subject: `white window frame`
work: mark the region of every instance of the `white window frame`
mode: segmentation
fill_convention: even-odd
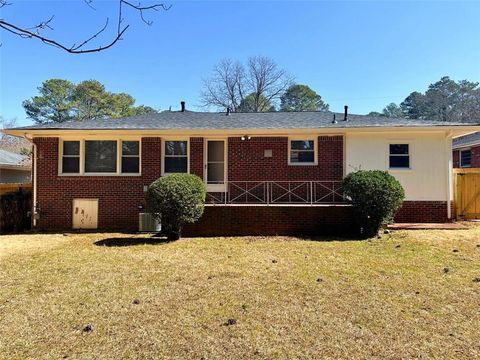
[[[63,158],[66,157],[73,158],[77,158],[78,156],[79,162],[79,173],[70,172],[66,173],[63,174],[68,175],[72,175],[74,176],[79,174],[80,173],[82,164],[81,163],[82,154],[81,150],[82,144],[81,140],[77,140],[74,139],[70,140],[62,140],[60,144],[59,155],[59,174],[61,170],[62,172],[63,170]],[[77,155],[65,155],[63,154],[64,144],[62,144],[66,141],[69,142],[79,142],[79,154]]]
[[[123,142],[133,142],[138,140],[133,140],[121,139],[123,140],[119,140],[120,146],[120,156],[119,163],[121,174],[139,174],[141,171],[141,141],[139,141],[139,150],[138,155],[123,155]],[[136,173],[123,173],[122,163],[122,159],[123,157],[128,158],[137,158],[138,156],[139,162],[139,171]]]
[[[412,142],[408,140],[393,140],[388,142],[387,147],[387,166],[386,166],[389,171],[410,171],[413,169],[412,146]],[[409,167],[390,167],[390,145],[408,145],[408,154],[395,154],[392,156],[403,156],[408,155],[409,161]]]
[[[288,161],[288,165],[291,166],[313,166],[318,165],[318,138],[306,135],[305,136],[301,136],[289,137],[288,140],[288,155],[287,153]],[[292,141],[313,141],[314,162],[291,162],[291,150],[292,152],[291,145]]]
[[[187,155],[186,153],[187,161],[187,171],[186,173],[190,174],[190,139],[188,138],[174,137],[162,137],[161,142],[161,174],[162,176],[171,174],[175,174],[173,173],[169,173],[165,172],[165,158],[166,154],[165,147],[166,142],[177,141],[187,142]]]
[[[140,137],[125,137],[100,136],[96,137],[69,137],[59,138],[58,159],[58,176],[86,177],[91,176],[93,177],[98,176],[141,176],[142,163],[142,142]],[[117,149],[116,168],[116,172],[99,173],[85,172],[85,141],[116,141]],[[124,141],[139,141],[139,173],[121,173],[122,143]],[[80,141],[80,164],[79,173],[63,173],[62,165],[63,153],[63,141]]]
[[[459,150],[459,162],[460,168],[471,168],[471,157],[472,153],[471,152],[471,148],[467,148]],[[462,152],[464,152],[465,151],[470,151],[470,165],[466,166],[465,167],[462,163]]]

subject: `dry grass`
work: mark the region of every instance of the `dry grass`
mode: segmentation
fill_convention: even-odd
[[[480,358],[480,283],[473,280],[480,277],[480,226],[464,231],[422,231],[400,232],[370,241],[316,241],[291,238],[238,238],[188,239],[168,243],[137,236],[115,234],[0,236],[0,317],[0,358],[10,359],[75,358],[91,359],[134,358],[231,359],[275,359],[310,358],[339,359]],[[93,325],[93,331],[84,331],[87,324]],[[127,237],[125,241],[104,239]]]

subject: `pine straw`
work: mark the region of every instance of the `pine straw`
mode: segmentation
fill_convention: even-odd
[[[11,243],[7,254],[0,257],[0,359],[53,358],[110,359],[114,358],[265,359],[320,358],[329,359],[480,358],[480,283],[473,280],[480,277],[480,226],[461,231],[403,231],[370,241],[320,241],[282,237],[189,239],[172,242],[155,241],[148,237],[123,234],[29,235],[30,242],[24,242],[25,236],[0,236],[0,249]],[[42,242],[49,246],[30,246]]]

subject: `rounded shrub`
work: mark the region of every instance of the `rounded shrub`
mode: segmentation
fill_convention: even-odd
[[[167,235],[168,239],[173,240],[180,238],[183,225],[189,223],[194,223],[203,215],[206,194],[206,190],[202,181],[198,176],[189,174],[171,174],[162,177],[153,182],[148,188],[145,196],[146,200],[147,211],[159,217],[162,225],[162,231]]]
[[[405,195],[404,190],[399,181],[387,172],[377,170],[365,171],[361,170],[348,174],[343,181],[343,187],[344,193],[353,205],[356,224],[362,235],[366,237],[371,237],[377,234],[382,225],[386,224],[392,221],[397,210],[402,206]]]

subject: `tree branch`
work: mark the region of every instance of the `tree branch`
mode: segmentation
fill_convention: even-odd
[[[143,6],[139,3],[136,5],[126,0],[119,0],[117,29],[116,33],[111,41],[106,44],[95,47],[86,48],[86,45],[95,39],[107,29],[109,22],[108,17],[104,26],[93,35],[79,43],[79,45],[73,44],[72,46],[68,46],[50,37],[44,36],[41,33],[42,30],[48,29],[53,30],[50,24],[54,18],[54,16],[47,20],[41,22],[37,25],[31,28],[23,28],[0,18],[0,28],[9,32],[22,38],[32,38],[37,39],[48,45],[53,46],[72,54],[80,54],[98,52],[105,50],[115,45],[118,41],[122,39],[122,35],[126,32],[130,25],[122,26],[124,20],[122,16],[122,6],[125,5],[139,12],[141,21],[150,26],[153,22],[145,19],[144,12],[149,11],[168,10],[172,7],[161,4],[156,4],[147,6]],[[93,0],[83,0],[86,4],[94,10],[96,9],[92,6]],[[4,0],[0,0],[0,8],[11,4]]]

